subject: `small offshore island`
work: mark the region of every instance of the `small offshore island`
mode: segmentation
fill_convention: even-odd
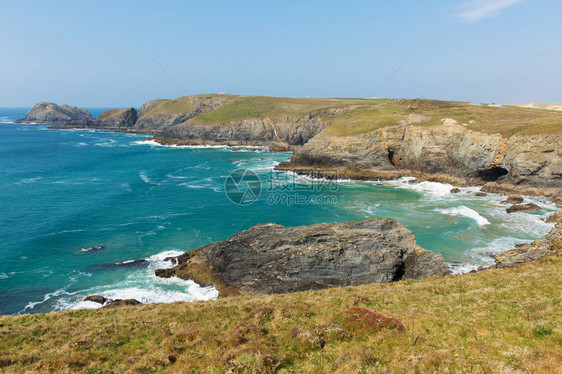
[[[512,348],[529,370],[551,371],[562,363],[562,352],[554,347],[543,347],[540,339],[559,339],[559,326],[560,272],[562,248],[562,216],[560,210],[547,219],[554,225],[546,236],[495,256],[495,266],[468,274],[452,276],[442,255],[417,246],[414,234],[397,221],[387,217],[347,223],[330,223],[290,227],[264,222],[223,240],[166,260],[176,266],[155,271],[157,276],[167,278],[174,276],[218,289],[218,301],[139,305],[137,300],[109,300],[97,294],[88,298],[105,306],[100,309],[0,318],[0,332],[11,340],[38,338],[18,353],[16,344],[1,343],[0,368],[15,372],[21,369],[44,370],[132,370],[149,367],[155,370],[200,370],[215,365],[217,371],[270,372],[281,370],[310,371],[316,360],[343,372],[382,362],[386,367],[401,368],[407,362],[422,371],[437,367],[447,371],[501,370],[513,354],[498,351],[499,342],[514,341]],[[48,124],[60,129],[81,128],[153,134],[151,140],[166,145],[216,145],[269,147],[270,152],[292,152],[291,159],[275,168],[328,179],[386,180],[415,176],[415,182],[434,181],[459,187],[481,186],[479,194],[506,193],[506,212],[532,212],[541,208],[518,195],[544,197],[558,206],[562,205],[562,112],[555,110],[419,99],[317,99],[222,95],[197,95],[168,100],[151,100],[141,107],[107,111],[95,119],[86,109],[44,102],[35,105],[19,123]],[[376,358],[364,345],[365,339],[377,339],[381,353]],[[56,351],[50,344],[54,340],[63,351]],[[140,362],[126,358],[143,356]]]

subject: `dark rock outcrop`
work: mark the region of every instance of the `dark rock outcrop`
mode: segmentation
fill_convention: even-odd
[[[139,305],[143,303],[135,299],[115,299],[113,300],[109,300],[107,304],[102,307],[105,308],[113,308],[125,306]]]
[[[64,104],[60,106],[56,104],[47,102],[40,102],[33,107],[26,115],[23,119],[17,120],[16,123],[56,124],[72,126],[88,126],[92,124],[94,120],[92,116],[87,110]]]
[[[537,211],[541,208],[540,207],[533,203],[528,203],[524,204],[519,204],[513,205],[506,209],[507,214],[508,213],[523,212],[533,212]]]
[[[496,267],[501,268],[513,267],[519,264],[527,262],[533,262],[549,255],[562,253],[562,211],[558,211],[546,220],[549,222],[553,222],[556,224],[547,235],[528,244],[519,245],[515,248],[505,252],[503,252],[495,256]]]
[[[131,107],[126,109],[118,110],[109,110],[103,113],[97,118],[95,122],[95,126],[99,127],[120,128],[133,128],[136,122],[137,122],[138,114],[136,109]]]
[[[98,303],[103,305],[104,304],[108,301],[106,298],[100,295],[90,295],[83,300],[85,301],[89,301]]]
[[[178,265],[170,269],[157,270],[156,275],[163,277],[177,276],[183,279],[191,279],[204,286],[213,284],[222,296],[244,293],[251,294],[271,294],[382,282],[389,282],[410,278],[417,279],[429,276],[449,274],[448,268],[441,254],[427,251],[416,245],[414,234],[394,219],[382,218],[358,222],[347,223],[318,224],[309,226],[285,227],[274,223],[260,224],[220,242],[216,242],[181,256],[177,259]]]

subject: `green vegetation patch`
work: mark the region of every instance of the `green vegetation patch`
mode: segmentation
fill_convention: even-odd
[[[226,123],[248,119],[262,119],[267,118],[273,120],[291,119],[301,117],[311,113],[329,109],[336,109],[364,103],[367,100],[357,99],[321,99],[299,98],[283,98],[259,96],[226,96],[232,101],[221,108],[211,112],[202,115],[192,120],[198,123],[205,124],[215,124]]]
[[[428,100],[404,99],[406,100],[388,100],[384,102],[363,105],[348,112],[326,119],[330,126],[327,130],[327,134],[334,136],[351,136],[370,132],[382,128],[399,124],[400,120],[407,121],[410,115],[420,115],[428,118],[423,121],[415,124],[419,126],[434,126],[442,123],[442,119],[449,118],[456,120],[460,124],[464,124],[468,129],[490,134],[499,133],[506,138],[516,134],[525,135],[562,133],[562,112],[503,106],[499,107],[480,104],[472,104],[463,102]]]
[[[110,309],[72,311],[36,315],[0,316],[0,371],[8,373],[33,372],[184,372],[334,373],[367,372],[393,373],[458,372],[557,372],[562,365],[562,315],[560,287],[562,280],[562,257],[553,256],[540,261],[509,269],[490,269],[479,273],[303,292],[280,295],[231,297],[205,302],[139,305]]]

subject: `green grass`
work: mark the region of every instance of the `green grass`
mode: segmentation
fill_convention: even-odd
[[[466,124],[466,127],[472,130],[491,134],[500,132],[505,138],[516,134],[523,135],[558,133],[562,132],[562,112],[558,112],[505,106],[501,107],[479,106],[461,102],[429,100],[415,100],[391,100],[385,103],[372,105],[365,105],[327,120],[332,125],[327,129],[328,134],[336,136],[345,136],[356,135],[373,131],[384,127],[396,125],[399,120],[406,119],[411,114],[417,114],[429,117],[428,121],[418,124],[422,126],[433,126],[441,124],[441,120],[445,118],[452,118],[460,124]]]
[[[412,114],[424,115],[430,119],[416,125],[425,126],[440,125],[443,118],[451,118],[473,130],[491,134],[500,132],[505,138],[517,134],[524,135],[562,133],[562,112],[509,106],[495,107],[484,105],[472,105],[462,102],[414,99],[327,99],[224,95],[220,95],[227,102],[220,108],[190,119],[190,122],[212,125],[237,122],[246,119],[265,119],[273,121],[292,120],[319,112],[342,109],[342,114],[324,113],[319,116],[329,125],[325,133],[334,136],[351,136],[367,133],[382,128],[397,125],[400,120],[406,120]],[[179,114],[193,110],[192,97],[181,97],[173,100],[156,100],[152,102],[148,116],[162,113]]]
[[[115,118],[119,118],[123,113],[132,108],[128,108],[124,109],[116,110],[117,109],[108,110],[101,114],[98,119],[103,120],[111,119]]]
[[[197,117],[194,121],[204,124],[217,124],[238,121],[246,119],[262,119],[267,118],[273,120],[282,120],[288,118],[292,119],[307,115],[312,112],[316,112],[328,109],[333,109],[342,108],[367,102],[366,100],[356,99],[317,99],[295,98],[283,98],[259,96],[227,96],[230,102],[221,108]]]
[[[555,256],[510,269],[492,270],[460,276],[435,277],[423,280],[369,285],[259,297],[241,296],[205,302],[141,305],[114,309],[0,317],[0,372],[46,372],[178,372],[224,373],[229,372],[330,373],[371,372],[375,373],[476,372],[556,372],[562,365],[562,315],[560,285],[562,281],[562,258]],[[342,313],[357,307],[399,320],[404,328],[363,328],[355,322],[352,329],[341,321]]]
[[[191,96],[185,96],[174,99],[161,99],[153,100],[151,110],[144,116],[149,116],[158,114],[163,113],[176,114],[180,114],[190,112],[192,109]]]

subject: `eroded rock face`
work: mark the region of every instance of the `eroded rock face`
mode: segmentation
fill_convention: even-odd
[[[138,116],[136,109],[131,107],[126,109],[118,110],[109,110],[103,113],[96,119],[95,124],[97,126],[103,127],[118,128],[132,128],[135,124],[137,120]]]
[[[87,110],[64,104],[60,106],[56,104],[48,102],[40,102],[33,107],[26,115],[23,119],[16,121],[16,123],[27,123],[50,124],[56,124],[76,126],[88,126],[95,120]]]
[[[247,145],[302,145],[325,128],[325,124],[318,119],[309,119],[308,116],[299,119],[279,121],[273,121],[266,119],[252,119],[244,120],[233,123],[210,125],[204,125],[188,122],[171,127],[164,132],[163,138],[176,139],[186,141],[236,144]]]
[[[498,182],[504,185],[517,186],[523,185],[541,188],[562,188],[562,137],[558,134],[549,135],[513,136],[507,139],[498,134],[489,134],[472,131],[461,125],[446,120],[443,125],[427,127],[414,124],[388,127],[364,134],[349,136],[331,136],[329,131],[324,131],[296,150],[291,161],[295,165],[319,165],[342,166],[352,169],[373,170],[395,170],[421,172],[432,174],[441,173],[465,179],[469,184],[478,184]]]
[[[520,245],[513,249],[499,254],[495,256],[496,267],[501,268],[513,267],[522,263],[536,261],[546,256],[558,253],[558,254],[562,253],[562,211],[558,211],[548,218],[546,222],[552,222],[556,224],[545,237],[538,239],[529,244]]]
[[[177,276],[184,279],[191,279],[202,285],[214,284],[222,295],[242,293],[255,294],[270,294],[372,283],[395,281],[408,278],[419,279],[427,276],[448,274],[448,268],[441,254],[427,251],[416,245],[414,234],[398,222],[387,218],[350,223],[317,224],[308,226],[286,227],[274,223],[260,224],[220,242],[214,243],[181,256],[178,260],[179,265],[171,269],[157,270],[156,275],[166,277]]]
[[[175,99],[175,101],[182,100],[184,102],[175,104],[179,106],[177,109],[173,104],[170,108],[164,105],[162,100],[152,100],[142,105],[138,115],[138,119],[134,126],[135,129],[144,130],[163,130],[182,123],[192,118],[220,108],[226,103],[226,98],[214,96],[192,96],[188,97]]]

